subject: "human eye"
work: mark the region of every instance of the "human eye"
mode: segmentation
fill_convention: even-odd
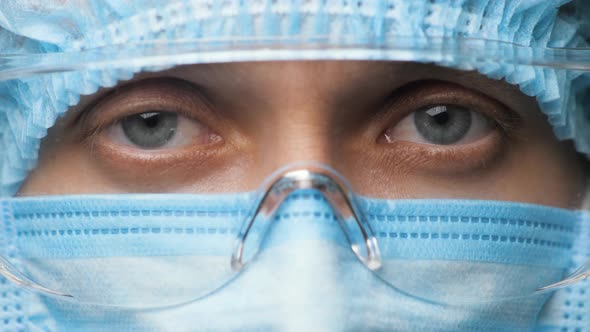
[[[519,115],[494,99],[483,94],[455,84],[443,82],[422,82],[406,87],[391,107],[398,116],[383,132],[379,142],[398,148],[402,155],[410,153],[414,156],[413,160],[421,160],[417,168],[423,168],[432,171],[455,171],[468,170],[487,165],[509,146],[509,138],[513,137],[519,122]]]
[[[445,104],[429,105],[418,110],[405,117],[400,123],[385,132],[386,141],[392,142],[396,140],[402,140],[424,144],[439,145],[447,145],[469,144],[477,141],[493,133],[496,128],[496,123],[487,116],[473,111],[466,107],[460,105]]]
[[[208,127],[199,121],[180,114],[174,111],[153,109],[148,111],[125,116],[117,120],[106,128],[104,135],[108,136],[108,139],[114,143],[142,150],[150,150],[173,149],[192,144],[203,145],[214,143],[220,138]]]
[[[160,79],[152,79],[135,83],[131,86],[118,89],[103,97],[81,117],[83,131],[89,144],[95,151],[114,152],[132,159],[174,154],[187,150],[203,150],[224,141],[207,123],[211,118],[208,106],[189,84],[180,80]]]
[[[202,93],[196,85],[180,79],[167,77],[153,77],[125,84],[103,94],[97,94],[87,107],[81,109],[79,115],[68,124],[80,141],[75,151],[78,158],[90,166],[85,169],[107,185],[125,192],[158,192],[182,190],[188,185],[196,185],[202,190],[206,190],[210,179],[215,178],[216,174],[227,168],[226,164],[236,155],[225,138],[228,131],[222,118],[213,105]]]

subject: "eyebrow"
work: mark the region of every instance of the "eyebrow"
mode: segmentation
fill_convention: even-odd
[[[486,88],[494,90],[498,93],[507,94],[523,94],[518,88],[518,87],[505,81],[504,79],[498,80],[489,78],[480,73],[473,71],[465,71],[459,70],[457,74],[463,80],[469,83],[478,84],[490,84]]]
[[[397,81],[402,86],[416,80],[429,79],[437,79],[458,84],[477,91],[496,99],[514,110],[523,110],[519,113],[525,112],[533,107],[535,111],[538,107],[536,101],[520,91],[518,87],[503,80],[492,79],[478,72],[451,68],[433,64],[409,62],[400,67],[398,62],[383,61],[374,63],[380,63],[385,69],[389,67],[389,71],[394,78],[389,78],[392,83]],[[80,102],[71,109],[75,113],[88,108],[94,101],[102,99],[107,94],[112,93],[113,89],[152,77],[170,76],[188,80],[192,83],[196,81],[185,76],[187,71],[180,69],[184,66],[178,66],[168,70],[157,72],[140,72],[130,80],[119,82],[115,88],[103,89],[94,94],[82,97]],[[217,75],[224,77],[235,77],[236,71],[243,67],[239,66],[240,63],[216,63],[212,64],[199,64],[199,71],[206,77],[205,73]],[[407,82],[403,82],[408,78]]]

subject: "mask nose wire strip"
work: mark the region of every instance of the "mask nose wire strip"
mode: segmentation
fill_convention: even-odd
[[[334,210],[340,225],[356,257],[370,270],[378,270],[381,266],[381,256],[377,240],[369,224],[363,220],[359,209],[355,204],[352,192],[346,182],[340,183],[344,179],[333,170],[310,163],[305,169],[288,169],[277,173],[265,187],[265,191],[251,216],[244,223],[236,239],[236,243],[231,259],[231,268],[238,271],[248,263],[244,261],[244,249],[256,220],[263,218],[263,227],[261,236],[255,246],[254,256],[258,251],[265,236],[268,231],[271,220],[281,204],[289,194],[298,189],[315,189],[321,192]],[[359,246],[354,240],[352,234],[355,228],[361,234],[366,251],[366,257],[361,252]],[[356,227],[351,230],[346,226],[347,220],[351,218],[355,221]]]

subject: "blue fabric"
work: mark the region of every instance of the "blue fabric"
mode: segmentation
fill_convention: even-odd
[[[478,0],[435,1],[373,0],[362,1],[238,0],[211,1],[199,0],[170,2],[134,0],[129,1],[93,0],[82,3],[67,1],[4,0],[0,4],[0,43],[3,54],[55,54],[59,56],[31,60],[38,70],[43,70],[44,61],[65,66],[81,61],[87,55],[75,52],[113,45],[123,45],[156,40],[192,40],[204,51],[191,57],[189,63],[284,59],[386,59],[424,61],[465,69],[476,69],[488,76],[518,85],[524,93],[534,96],[560,139],[573,139],[579,152],[590,154],[589,118],[586,97],[590,86],[589,76],[578,71],[547,67],[534,67],[489,61],[469,61],[459,48],[455,54],[443,56],[434,51],[427,55],[410,50],[434,43],[428,41],[438,37],[447,38],[438,50],[453,49],[453,37],[479,38],[515,44],[540,50],[548,46],[559,48],[580,48],[588,45],[588,1]],[[71,106],[77,104],[80,96],[95,93],[99,87],[109,87],[141,70],[158,70],[175,63],[142,63],[123,68],[99,70],[90,68],[77,72],[65,72],[14,79],[0,83],[0,185],[0,195],[14,195],[30,170],[35,167],[40,142],[57,118]],[[532,55],[533,49],[516,49],[508,44],[490,44],[483,47],[504,59]],[[303,50],[298,45],[318,42],[333,49]],[[279,42],[274,37],[289,38],[283,50],[273,51],[267,48]],[[6,75],[18,71],[18,60],[6,62]],[[236,43],[258,47],[235,51]],[[405,52],[394,50],[403,39]],[[356,47],[336,50],[339,45]],[[573,8],[559,11],[560,6]]]
[[[533,55],[545,47],[584,48],[590,36],[590,2],[583,0],[369,0],[365,1],[279,0],[170,1],[118,0],[63,1],[1,0],[0,5],[0,48],[3,55],[18,55],[0,63],[1,76],[19,78],[0,82],[0,197],[13,195],[36,164],[40,141],[59,117],[81,97],[114,85],[142,70],[159,70],[184,61],[133,64],[122,68],[96,69],[90,66],[78,71],[22,76],[17,69],[28,66],[43,71],[45,65],[56,67],[85,62],[89,49],[156,40],[195,40],[203,52],[192,56],[189,63],[285,59],[373,59],[418,61],[465,69],[475,69],[487,76],[517,85],[523,93],[536,97],[559,139],[572,139],[580,152],[590,154],[589,75],[580,71],[483,61],[470,61],[458,48],[456,54],[443,56],[442,50],[453,49],[455,37],[482,38],[533,48],[518,48],[494,43],[484,44],[491,54],[501,54],[504,59]],[[542,278],[573,269],[590,257],[588,217],[582,213],[508,203],[447,201],[390,201],[368,200],[364,202],[390,268],[382,275],[371,273],[354,259],[324,202],[311,195],[294,196],[280,211],[276,226],[256,264],[211,297],[175,309],[134,311],[63,303],[24,292],[2,279],[0,285],[0,324],[3,331],[39,330],[44,331],[167,330],[174,331],[211,329],[373,330],[526,331],[582,331],[590,325],[589,283],[584,282],[556,293],[542,309],[545,297],[463,308],[440,307],[400,294],[381,279],[402,276],[409,281],[425,280],[406,276],[415,261],[428,259],[476,268],[492,265],[492,285],[507,285],[508,290],[527,287],[524,270]],[[151,196],[28,199],[2,200],[0,247],[3,256],[22,261],[22,268],[35,257],[56,263],[47,280],[69,280],[70,290],[85,287],[79,283],[119,264],[104,264],[99,260],[124,254],[148,258],[194,253],[211,258],[225,266],[225,252],[234,237],[233,217],[242,215],[241,206],[250,199],[246,194],[240,198]],[[124,286],[116,295],[109,280],[94,280],[101,295],[117,299],[132,297]],[[447,37],[437,51],[422,55],[417,49],[438,37]],[[290,38],[282,51],[269,50],[277,38]],[[187,285],[196,291],[212,286],[204,280]],[[298,46],[319,41],[326,49],[303,49]],[[235,50],[237,37],[243,37],[241,46],[262,46]],[[209,271],[211,276],[228,277],[223,269]],[[399,40],[404,47],[409,53],[396,50]],[[444,274],[441,283],[454,275]],[[194,225],[195,220],[204,221],[205,225]]]
[[[21,331],[27,329],[28,319],[28,315],[26,311],[28,307],[27,298],[27,292],[24,292],[13,284],[9,282],[4,278],[0,278],[0,309],[0,329],[7,331]],[[2,233],[0,236],[0,253],[6,257],[15,257],[15,247],[10,243],[13,243],[8,234],[13,233],[13,225],[10,221],[12,218],[12,210],[8,202],[2,201],[0,204],[0,214]]]
[[[123,235],[119,241],[114,235],[134,234],[139,235],[176,234],[181,237],[191,234],[222,234],[235,235],[252,202],[249,195],[153,195],[133,195],[70,197],[21,198],[9,200],[13,212],[15,236],[21,255],[34,257],[63,258],[96,257],[98,251],[103,255],[156,255],[150,242],[137,243],[130,247]],[[510,264],[526,264],[549,265],[564,269],[562,255],[552,261],[550,252],[559,251],[569,255],[577,229],[574,221],[578,218],[578,212],[544,207],[529,208],[526,204],[478,201],[414,200],[394,201],[367,199],[362,202],[368,219],[380,241],[404,241],[420,243],[421,252],[412,247],[398,247],[382,246],[381,253],[386,258],[420,259],[427,258],[450,260],[476,260]],[[162,247],[161,255],[182,255],[197,250],[198,254],[227,255],[226,247],[219,242],[206,243],[188,243]],[[63,251],[47,250],[45,238],[58,238],[69,235],[72,239],[83,237],[83,241],[72,241]],[[319,194],[309,195],[292,195],[291,200],[323,200]],[[318,217],[329,220],[334,216],[329,213]],[[288,219],[292,216],[279,214],[278,218]],[[514,228],[521,232],[518,236],[513,236]],[[172,237],[170,243],[180,242],[178,238]],[[444,244],[445,240],[453,241],[455,245]],[[538,230],[542,230],[543,236],[538,237]],[[489,250],[490,246],[496,246],[495,250]]]
[[[541,313],[537,326],[537,331],[552,331],[558,332],[569,331],[567,332],[583,331],[588,328],[589,324],[588,320],[590,316],[590,281],[586,280],[576,285],[574,285],[554,294]],[[574,246],[574,250],[571,262],[571,266],[579,266],[588,260],[590,256],[590,220],[587,216],[580,224],[580,234]]]
[[[531,331],[539,318],[540,330],[570,326],[561,316],[564,300],[572,304],[568,312],[577,323],[583,324],[588,308],[579,305],[589,286],[586,282],[556,293],[543,310],[547,296],[536,296],[501,302],[491,302],[458,306],[435,304],[402,292],[424,289],[442,292],[451,286],[455,294],[476,292],[483,299],[497,292],[515,292],[530,288],[530,282],[549,282],[572,270],[572,266],[588,258],[588,213],[518,203],[450,200],[392,200],[361,199],[362,208],[377,236],[383,256],[383,271],[370,272],[353,255],[329,205],[316,192],[302,191],[293,194],[281,205],[259,255],[247,268],[236,276],[226,276],[215,264],[228,266],[234,236],[252,201],[252,195],[148,195],[29,198],[6,199],[2,201],[2,248],[14,248],[10,260],[36,280],[62,291],[99,300],[138,300],[146,306],[155,298],[175,295],[192,297],[200,286],[217,286],[218,290],[187,304],[161,309],[139,309],[113,308],[65,302],[22,291],[20,297],[0,299],[2,305],[22,310],[9,318],[3,330],[82,331],[132,330],[137,331],[242,330],[312,330],[335,331],[349,330],[428,331]],[[179,259],[192,254],[196,267],[183,265]],[[421,262],[432,268],[425,274],[419,274],[423,267],[413,265]],[[480,287],[466,287],[474,282],[469,277],[484,278],[475,283]],[[221,277],[228,283],[207,283]],[[152,283],[161,287],[145,293]],[[127,285],[139,275],[142,282]]]

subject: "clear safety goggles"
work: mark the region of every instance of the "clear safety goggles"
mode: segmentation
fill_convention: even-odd
[[[186,303],[213,294],[256,262],[266,236],[271,231],[284,201],[299,191],[310,191],[331,208],[332,214],[310,212],[310,217],[338,225],[354,256],[378,278],[404,294],[434,303],[460,304],[507,300],[544,293],[579,282],[590,275],[588,262],[569,275],[563,265],[549,263],[544,275],[527,275],[530,265],[544,265],[544,254],[557,261],[571,256],[580,220],[584,219],[588,163],[569,142],[559,142],[539,110],[513,109],[527,104],[502,97],[502,88],[486,90],[489,81],[453,74],[461,72],[429,65],[409,64],[391,61],[417,60],[442,64],[451,60],[472,68],[480,64],[526,68],[533,73],[549,68],[565,75],[589,70],[586,51],[577,58],[564,49],[533,52],[482,40],[423,44],[422,52],[414,41],[405,53],[402,38],[399,45],[390,49],[300,47],[296,56],[286,49],[289,43],[267,49],[243,47],[239,60],[233,50],[203,49],[189,43],[139,45],[106,57],[108,49],[86,51],[75,56],[50,54],[26,58],[9,57],[0,75],[8,83],[46,77],[37,85],[17,85],[12,92],[49,86],[47,98],[76,104],[76,89],[95,98],[86,98],[53,127],[41,145],[39,165],[5,209],[11,217],[17,250],[3,255],[0,274],[21,287],[76,302],[125,307],[158,307]],[[314,65],[320,82],[324,75],[348,75],[361,83],[346,86],[330,100],[308,104],[284,103],[282,113],[258,90],[245,89],[261,82],[272,88],[272,78],[284,73],[307,76]],[[318,136],[320,148],[311,146],[312,155],[300,154],[290,160],[300,147],[283,143],[280,135],[248,122],[252,111],[268,112],[267,127],[284,125],[286,135],[306,134],[305,121],[322,122],[327,130]],[[508,270],[526,275],[528,287],[486,288],[496,265],[506,263],[495,256],[509,257],[512,246],[522,249]],[[110,294],[95,294],[92,284],[83,283],[88,272],[113,290]],[[24,137],[58,117],[37,115]],[[334,108],[333,118],[309,117],[302,120],[296,117],[328,113]],[[484,59],[474,55],[486,49],[498,56]],[[380,62],[336,62],[332,57],[342,60],[376,59]],[[141,67],[151,72],[127,83]],[[308,58],[321,61],[284,62],[263,60],[300,60]],[[49,91],[60,83],[68,86],[62,92]],[[90,134],[83,137],[73,135],[82,127]],[[246,61],[232,64],[227,74],[226,60]],[[357,76],[358,69],[368,69],[371,74]],[[112,87],[98,92],[90,85]],[[461,275],[452,284],[448,274]],[[412,281],[430,279],[429,286]],[[208,278],[198,278],[202,270],[208,271]],[[507,62],[498,62],[511,49]],[[295,130],[285,122],[304,126]],[[446,243],[442,253],[436,243]],[[304,113],[295,107],[310,106]],[[272,72],[261,74],[266,65]]]
[[[460,283],[449,284],[442,274],[452,272],[454,262],[404,257],[408,250],[415,250],[412,244],[405,248],[405,238],[417,238],[433,241],[456,238],[469,241],[474,235],[453,232],[453,225],[470,224],[522,228],[521,236],[484,233],[474,240],[492,243],[522,243],[532,245],[563,246],[557,238],[534,237],[534,229],[551,228],[559,232],[572,232],[577,227],[566,220],[537,221],[534,210],[523,209],[519,216],[519,208],[473,201],[472,211],[496,208],[502,216],[501,210],[507,210],[507,217],[481,217],[456,214],[444,215],[445,208],[440,206],[441,216],[427,215],[427,204],[437,205],[436,200],[428,200],[414,205],[399,201],[399,211],[393,209],[376,214],[363,198],[353,192],[353,188],[344,177],[329,167],[312,163],[299,163],[282,168],[267,178],[256,194],[241,198],[243,207],[250,205],[251,209],[239,213],[217,208],[183,212],[182,217],[166,209],[154,214],[166,227],[156,229],[148,222],[141,226],[134,221],[123,228],[64,229],[52,232],[61,234],[45,234],[41,231],[29,230],[25,241],[36,242],[37,238],[67,236],[45,244],[48,252],[56,249],[60,241],[80,241],[75,235],[89,238],[100,233],[120,238],[119,232],[132,235],[123,240],[139,246],[147,239],[149,248],[135,256],[127,254],[119,257],[106,253],[91,263],[82,259],[76,263],[76,253],[70,253],[67,261],[80,275],[63,275],[58,266],[52,266],[52,257],[44,258],[37,247],[36,257],[2,257],[0,274],[19,286],[45,295],[85,303],[131,307],[159,307],[189,302],[211,294],[233,279],[250,264],[256,264],[255,259],[267,234],[277,220],[279,207],[292,194],[302,190],[310,190],[327,202],[334,214],[321,222],[337,222],[357,260],[382,280],[401,292],[422,300],[445,304],[471,304],[483,302],[507,300],[546,293],[580,282],[590,276],[590,266],[587,262],[567,278],[552,272],[551,283],[547,285],[547,278],[531,276],[528,287],[515,290],[509,287],[497,289],[492,293],[481,291],[492,274],[485,274],[485,263],[459,272],[461,276]],[[104,212],[92,212],[98,201],[89,200],[90,206],[73,196],[68,198],[77,207],[57,212],[50,207],[51,200],[43,202],[39,207],[24,201],[24,205],[42,210],[20,211],[15,223],[37,218],[39,223],[50,219],[49,215],[90,217],[87,222],[107,216]],[[112,294],[97,296],[91,291],[92,285],[83,282],[85,266],[105,275],[93,275],[92,280],[103,280],[111,284]],[[147,210],[121,210],[109,213],[116,216],[115,223],[124,223],[134,215],[143,215],[146,220],[155,219]],[[195,241],[194,245],[188,247],[195,252],[175,255],[162,254],[175,241]],[[186,202],[175,202],[178,214],[182,205],[206,206],[206,196],[186,195]],[[119,244],[107,240],[101,244],[91,241],[73,246],[102,245],[103,249]],[[431,285],[415,284],[411,278],[421,279],[426,278],[432,281]],[[563,212],[549,209],[536,212],[558,215]],[[405,224],[420,226],[404,234]],[[468,202],[464,200],[459,210],[470,211]],[[213,238],[200,242],[199,232],[203,236],[214,234]],[[137,302],[129,293],[141,294],[141,302]],[[387,257],[382,257],[380,245],[387,248]],[[134,275],[134,266],[141,267],[142,274]],[[166,276],[165,279],[151,279],[149,275]],[[114,295],[124,290],[127,295],[122,298]],[[203,270],[208,272],[207,278],[198,277]],[[221,224],[227,230],[215,234]],[[483,256],[487,243],[478,249]],[[514,264],[510,269],[515,271],[523,267]],[[149,200],[146,206],[159,204],[154,200]],[[35,253],[35,249],[24,248],[28,254]],[[412,214],[407,212],[408,207],[418,209]],[[103,197],[102,204],[108,205],[109,198]],[[156,199],[166,199],[166,195],[161,195]],[[209,256],[204,261],[199,255]],[[382,223],[391,223],[385,229]],[[225,250],[227,255],[217,256]],[[376,235],[375,226],[381,235]],[[25,274],[18,267],[24,267]],[[183,219],[179,224],[175,219]],[[82,281],[83,289],[78,288]]]

